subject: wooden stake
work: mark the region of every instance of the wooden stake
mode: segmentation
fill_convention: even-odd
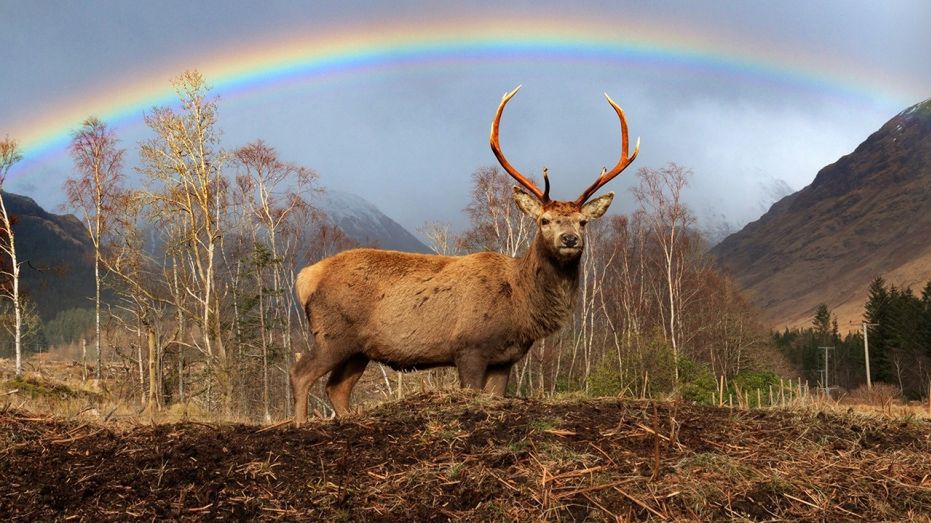
[[[719,396],[719,407],[723,407],[724,387],[724,377],[723,373],[720,377],[719,382],[719,393],[718,398]]]
[[[157,375],[157,367],[156,363],[157,355],[157,339],[155,331],[150,329],[147,334],[148,356],[149,386],[147,404],[147,408],[150,414],[154,414],[159,409],[158,394],[159,381]]]
[[[757,408],[762,408],[761,391],[762,390],[758,388],[757,391]]]
[[[82,337],[81,341],[82,347],[82,368],[83,366],[82,375],[82,382],[87,382],[87,362],[86,358],[87,348],[86,339]]]

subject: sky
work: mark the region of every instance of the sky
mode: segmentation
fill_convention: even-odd
[[[218,99],[224,147],[232,149],[260,138],[276,148],[281,158],[316,170],[324,187],[358,193],[413,232],[426,221],[445,220],[463,229],[472,171],[496,163],[488,145],[489,127],[502,93],[522,84],[502,118],[500,141],[507,157],[522,173],[538,175],[547,166],[557,199],[573,199],[607,166],[616,163],[620,149],[618,120],[602,95],[608,92],[626,111],[632,140],[641,137],[641,152],[634,165],[608,186],[620,195],[611,211],[623,213],[632,209],[636,167],[659,168],[673,161],[693,171],[685,200],[706,225],[717,222],[735,229],[759,217],[777,197],[810,184],[819,169],[848,153],[896,113],[931,96],[930,32],[931,4],[925,0],[870,2],[844,1],[725,2],[593,1],[428,2],[164,1],[157,2],[0,0],[0,134],[18,139],[27,157],[11,171],[4,190],[31,196],[47,209],[61,210],[63,181],[74,173],[66,142],[84,118],[95,114],[113,126],[127,152],[127,172],[132,176],[139,142],[151,136],[141,119],[153,106],[171,104],[170,79],[190,68],[204,72]]]

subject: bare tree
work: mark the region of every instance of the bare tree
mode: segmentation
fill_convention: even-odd
[[[428,246],[433,252],[440,255],[449,256],[460,254],[461,240],[452,231],[452,226],[449,222],[435,221],[424,223],[418,230],[427,240]]]
[[[6,207],[2,192],[10,169],[16,163],[22,159],[17,142],[7,137],[0,141],[0,214],[1,226],[0,250],[7,258],[10,264],[8,269],[4,266],[0,273],[5,278],[9,278],[10,282],[9,288],[4,284],[3,294],[12,301],[14,313],[15,372],[17,377],[22,376],[22,345],[23,313],[19,287],[20,279],[20,272],[22,263],[17,257],[15,242],[14,223]]]
[[[649,225],[651,235],[661,250],[664,279],[666,308],[665,313],[665,331],[673,353],[675,382],[679,381],[679,361],[681,345],[680,316],[683,303],[682,281],[685,274],[685,249],[683,245],[688,229],[695,223],[691,213],[682,202],[682,190],[687,184],[691,171],[672,163],[661,169],[640,168],[637,173],[640,183],[634,191],[635,196],[645,211],[644,218]]]
[[[535,231],[532,220],[518,210],[513,203],[511,187],[512,180],[508,175],[497,167],[484,167],[476,170],[472,175],[473,181],[472,199],[466,210],[471,222],[471,227],[465,234],[463,240],[469,251],[480,251],[485,250],[497,252],[514,257],[526,250]]]
[[[145,248],[145,232],[139,225],[143,217],[145,197],[137,192],[123,191],[111,194],[109,219],[111,223],[112,245],[102,260],[109,274],[116,278],[107,283],[119,300],[116,305],[121,314],[111,314],[112,318],[121,324],[125,330],[134,333],[141,400],[151,412],[157,411],[159,404],[158,391],[160,382],[156,371],[163,338],[160,333],[170,305],[169,294],[170,283],[166,280],[164,268],[148,254]],[[143,347],[147,347],[148,374],[143,354]],[[149,378],[148,394],[146,394],[146,374]]]
[[[285,278],[284,259],[292,256],[295,243],[282,240],[288,226],[301,227],[303,223],[292,223],[294,217],[306,213],[310,207],[309,203],[302,195],[316,190],[317,174],[309,169],[279,160],[276,150],[260,140],[234,151],[234,156],[241,172],[237,179],[237,184],[245,209],[260,226],[260,230],[253,229],[253,244],[258,247],[259,242],[266,244],[271,258],[261,264],[255,263],[257,284],[263,379],[263,404],[265,421],[271,421],[270,404],[269,352],[274,335],[272,326],[281,327],[281,345],[289,366],[291,308],[286,302],[289,297],[284,296],[283,282]],[[271,269],[271,282],[270,295],[266,296],[263,272],[266,267]],[[266,322],[266,310],[271,310],[273,316]],[[263,238],[255,238],[256,232]],[[254,249],[258,256],[259,250]]]
[[[124,150],[117,148],[117,139],[112,129],[96,117],[90,117],[83,123],[81,128],[73,134],[70,149],[79,176],[65,180],[64,189],[69,204],[80,212],[87,227],[94,249],[95,291],[95,348],[97,353],[96,378],[100,380],[102,363],[100,305],[101,307],[101,252],[102,240],[107,224],[107,215],[111,207],[114,196],[119,190],[119,185],[123,177],[121,172]]]
[[[164,220],[177,219],[182,225],[179,239],[186,250],[186,261],[191,267],[188,294],[198,305],[195,320],[200,329],[200,338],[193,343],[206,357],[220,389],[224,413],[230,414],[232,406],[231,366],[223,342],[219,313],[219,295],[217,269],[223,233],[222,223],[226,186],[222,171],[226,156],[220,149],[219,132],[216,128],[217,103],[209,97],[209,89],[203,76],[198,71],[186,71],[172,82],[181,104],[180,112],[168,107],[156,108],[144,118],[156,136],[140,145],[141,172],[160,185],[160,189],[149,196],[149,203],[158,218]]]

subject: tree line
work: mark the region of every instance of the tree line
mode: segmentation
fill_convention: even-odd
[[[866,384],[866,361],[864,333],[865,328],[869,352],[870,382],[894,385],[906,398],[915,399],[927,396],[931,379],[931,280],[917,294],[910,288],[887,283],[881,276],[870,282],[862,323],[844,336],[840,335],[837,321],[826,304],[818,305],[810,327],[773,333],[773,339],[777,347],[814,382],[847,390],[853,390]],[[822,347],[832,347],[828,352],[827,376],[825,377],[824,351]]]

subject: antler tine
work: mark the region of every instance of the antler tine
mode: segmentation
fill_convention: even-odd
[[[513,178],[541,201],[545,203],[549,201],[549,181],[544,170],[544,178],[546,182],[546,190],[542,191],[531,181],[525,177],[515,168],[509,163],[501,150],[498,137],[500,120],[505,106],[508,102],[519,90],[523,86],[519,85],[513,90],[504,95],[497,110],[496,115],[491,127],[490,140],[490,144],[493,152],[501,165]]]
[[[579,196],[579,198],[575,201],[576,205],[582,205],[599,189],[627,168],[634,160],[637,156],[639,152],[640,139],[638,137],[633,154],[628,156],[629,150],[629,143],[628,126],[624,112],[619,105],[615,103],[607,93],[605,93],[608,103],[613,107],[619,118],[621,129],[621,157],[617,164],[609,172],[605,167],[597,180]]]

